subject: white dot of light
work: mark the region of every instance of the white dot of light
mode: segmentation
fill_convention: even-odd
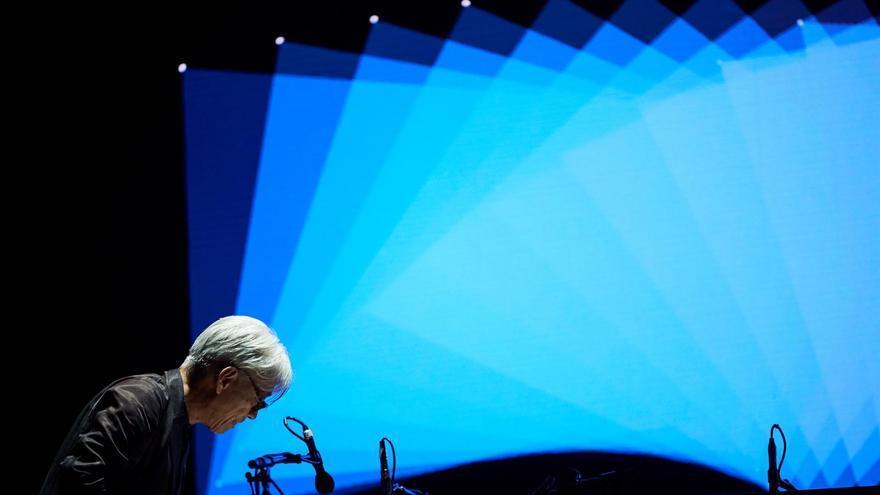
[[[376,15],[371,15],[369,19],[369,20],[371,24],[375,24],[379,21],[379,17]]]

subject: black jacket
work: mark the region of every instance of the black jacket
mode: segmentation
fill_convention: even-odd
[[[149,374],[126,377],[116,381],[97,394],[85,407],[71,429],[54,460],[41,490],[40,495],[96,494],[155,494],[182,495],[184,487],[189,446],[190,427],[183,395],[183,386],[179,370],[166,371],[163,375]]]

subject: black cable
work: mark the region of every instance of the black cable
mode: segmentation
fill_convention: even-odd
[[[293,420],[300,424],[304,430],[308,429],[307,425],[303,422],[293,417],[284,417],[283,423],[286,429],[292,434],[299,439],[304,443],[307,443],[304,437],[291,429],[288,424],[288,420]]]
[[[787,441],[783,431],[778,424],[774,424],[771,428],[770,432],[771,440],[773,437],[773,430],[778,430],[783,440],[783,452],[779,463],[777,467],[776,472],[778,479],[779,485],[788,491],[797,491],[797,488],[787,479],[782,478],[781,469],[785,459],[787,450]]]
[[[781,428],[778,424],[774,424],[771,428],[770,433],[771,439],[773,436],[773,429],[778,430],[783,440],[783,451],[780,462],[777,467],[777,473],[781,473],[781,469],[785,459],[787,450],[787,442],[784,433]]]
[[[393,463],[392,474],[391,478],[392,486],[395,481],[396,477],[396,453],[393,442],[387,437],[383,437],[381,441],[386,441],[390,444],[392,452],[392,457]]]

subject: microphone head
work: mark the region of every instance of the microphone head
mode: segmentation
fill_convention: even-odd
[[[325,494],[330,493],[334,490],[335,486],[335,482],[331,475],[325,471],[320,471],[322,472],[317,473],[315,479],[315,487],[318,493]]]

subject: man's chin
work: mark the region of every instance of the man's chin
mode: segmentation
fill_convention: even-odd
[[[234,425],[235,424],[231,422],[227,422],[215,428],[211,429],[212,433],[217,434],[222,434],[230,430],[231,430]]]

